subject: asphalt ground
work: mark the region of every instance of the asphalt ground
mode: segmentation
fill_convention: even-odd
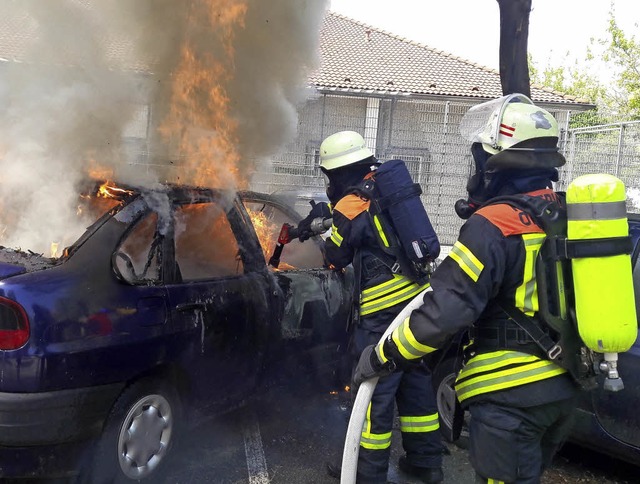
[[[312,384],[275,388],[258,397],[254,402],[223,417],[208,422],[189,433],[179,446],[160,484],[185,484],[208,483],[233,484],[324,484],[338,484],[338,480],[330,477],[326,472],[326,463],[339,461],[348,417],[348,396],[347,392],[331,393],[325,389],[318,391]],[[628,465],[579,448],[565,446],[543,478],[543,484],[565,483],[570,484],[627,484],[639,482],[640,468]],[[444,460],[445,483],[474,484],[474,474],[465,449],[449,443]],[[392,457],[390,463],[389,482],[411,484],[419,482],[398,470],[397,462],[402,451],[399,427],[393,429]]]
[[[273,385],[256,395],[245,405],[221,417],[210,419],[184,434],[174,447],[172,455],[161,476],[153,479],[150,484],[338,484],[340,480],[329,477],[326,471],[326,463],[340,461],[349,412],[348,403],[350,398],[347,392],[333,392],[323,384],[320,389],[315,379],[295,379],[285,384]],[[556,457],[553,465],[542,478],[542,484],[630,484],[640,482],[640,468],[567,444]],[[459,445],[447,444],[448,453],[443,460],[445,483],[458,484],[475,484],[474,472],[469,462],[463,439]],[[398,423],[393,429],[392,451],[388,481],[397,484],[414,484],[418,481],[402,473],[397,466],[398,459],[403,453]],[[0,481],[4,483],[27,483],[68,484],[63,480],[24,480]]]

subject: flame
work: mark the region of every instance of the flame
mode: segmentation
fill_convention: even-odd
[[[90,158],[87,163],[87,169],[86,167],[88,177],[94,180],[109,180],[113,179],[114,175],[113,169],[100,164],[95,158]]]
[[[59,246],[59,242],[52,242],[51,245],[50,252],[50,256],[51,258],[55,258],[59,257],[58,250]]]
[[[266,259],[268,259],[273,251],[274,250],[277,237],[277,228],[274,223],[270,221],[264,212],[258,211],[249,211],[249,215],[253,224],[257,236],[264,253]]]
[[[130,195],[134,193],[129,190],[123,189],[118,187],[110,181],[105,181],[98,189],[96,196],[106,198],[119,198],[119,195]]]
[[[265,260],[269,260],[274,250],[281,227],[276,225],[263,211],[255,211],[248,209],[248,213],[255,229],[256,233],[264,254]],[[290,270],[296,267],[281,261],[277,269],[270,266],[271,270]]]
[[[177,152],[180,170],[179,179],[182,183],[204,186],[246,188],[248,183],[239,169],[240,156],[238,150],[237,122],[230,113],[231,102],[226,87],[233,79],[233,70],[235,51],[233,47],[234,29],[243,28],[247,7],[246,3],[236,0],[203,0],[192,3],[188,21],[188,36],[181,48],[181,58],[173,77],[169,112],[159,127],[159,132],[169,147]],[[201,32],[214,33],[220,48],[207,50],[197,49],[195,40]]]

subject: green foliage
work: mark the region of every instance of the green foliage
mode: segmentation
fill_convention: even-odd
[[[614,87],[611,94],[612,108],[619,114],[635,120],[640,119],[640,45],[633,35],[629,36],[617,25],[613,11],[610,11],[608,38],[599,40],[599,44],[606,48],[602,59],[613,66],[617,75],[614,79]]]
[[[630,120],[640,120],[640,44],[633,35],[626,34],[616,23],[613,6],[609,13],[609,22],[605,37],[597,40],[592,40],[583,63],[568,64],[568,53],[565,57],[565,62],[559,66],[547,65],[541,69],[529,55],[530,75],[532,82],[596,105],[596,109],[571,118],[573,127],[602,124],[623,119]],[[604,63],[607,72],[611,74],[612,78],[604,82],[595,77],[592,73],[597,62]],[[603,52],[601,56],[593,55],[594,47]]]

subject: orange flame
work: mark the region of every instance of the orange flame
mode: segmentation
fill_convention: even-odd
[[[264,212],[248,210],[248,213],[251,219],[264,254],[265,260],[269,260],[273,253],[280,229],[273,221],[268,218]],[[290,270],[296,267],[281,261],[278,269],[276,269],[270,266],[271,269],[275,270]]]
[[[101,185],[98,190],[96,196],[106,198],[116,198],[120,195],[130,195],[134,192],[124,189],[118,187],[110,181],[107,181]]]
[[[251,219],[259,241],[264,253],[266,259],[268,259],[275,246],[277,235],[275,224],[269,221],[265,213],[256,211],[248,211],[249,215]]]
[[[246,188],[247,184],[238,168],[240,157],[237,150],[238,142],[237,129],[239,124],[233,118],[230,111],[230,100],[226,87],[232,80],[234,57],[235,53],[233,47],[234,29],[243,27],[247,5],[236,0],[205,0],[192,3],[187,26],[195,39],[201,31],[216,32],[220,53],[214,48],[205,52],[197,48],[193,40],[187,39],[181,48],[181,60],[173,78],[170,109],[168,114],[159,127],[159,132],[170,147],[177,150],[180,163],[180,182],[203,186]]]

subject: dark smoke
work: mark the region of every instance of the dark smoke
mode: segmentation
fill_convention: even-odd
[[[267,159],[296,133],[296,105],[304,99],[307,75],[317,64],[318,32],[328,1],[319,0],[0,0],[0,101],[4,109],[0,113],[0,244],[48,253],[51,242],[69,245],[91,221],[76,215],[79,191],[89,176],[108,178],[121,182],[150,185],[166,181],[235,186],[247,181],[258,160]],[[183,62],[183,46],[188,46],[198,65],[223,73],[200,81],[188,94],[187,110],[172,118],[171,106],[176,106],[176,80]],[[225,107],[210,101],[212,91],[224,94]],[[239,173],[234,175],[220,163],[232,159]],[[170,118],[179,129],[160,131]],[[185,140],[197,148],[187,150],[185,161]]]

